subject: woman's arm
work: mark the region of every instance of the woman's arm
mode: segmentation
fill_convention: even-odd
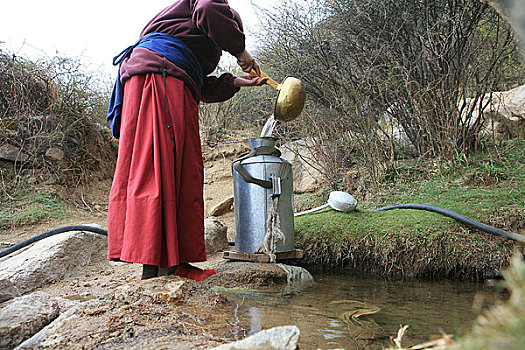
[[[193,4],[192,13],[192,19],[196,27],[203,32],[223,50],[228,52],[236,57],[242,53],[245,49],[245,37],[240,19],[236,20],[238,16],[230,7],[227,1],[213,0],[195,0]]]
[[[249,75],[238,77],[236,77],[229,73],[223,73],[220,77],[210,76],[206,77],[205,80],[204,85],[201,91],[201,101],[207,103],[222,102],[227,100],[235,95],[239,91],[241,87],[245,87],[260,86],[266,84],[268,78],[263,78],[253,77]]]

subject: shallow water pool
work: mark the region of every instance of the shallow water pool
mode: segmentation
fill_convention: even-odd
[[[480,283],[444,281],[391,281],[372,276],[344,273],[313,274],[316,282],[274,291],[232,290],[225,292],[234,304],[235,329],[252,334],[263,329],[284,325],[297,325],[301,332],[299,343],[300,349],[379,349],[390,346],[389,336],[395,336],[401,325],[411,325],[403,338],[403,346],[415,345],[427,341],[434,335],[440,335],[442,331],[448,334],[460,335],[470,329],[479,311],[472,310],[476,295],[492,300],[495,296],[495,292],[486,288]]]

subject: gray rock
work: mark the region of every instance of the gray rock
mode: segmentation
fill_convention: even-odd
[[[487,2],[497,10],[506,20],[510,21],[512,26],[519,38],[518,42],[521,47],[522,54],[525,54],[525,8],[523,4],[523,0],[488,0]]]
[[[221,216],[233,210],[234,198],[234,196],[230,196],[213,207],[210,211],[210,215],[213,216],[217,216],[215,217]]]
[[[67,311],[61,310],[61,315],[31,337],[18,346],[15,350],[27,349],[56,348],[64,348],[59,346],[69,333],[67,331],[67,327],[71,325],[78,324],[83,315],[88,308],[104,308],[106,303],[103,301],[95,300],[82,303],[77,303],[71,307]]]
[[[61,161],[63,160],[65,156],[64,152],[60,149],[52,147],[54,148],[48,148],[45,154],[46,157],[52,159],[56,161]]]
[[[315,168],[320,168],[318,155],[314,150],[316,149],[314,140],[309,139],[307,140],[300,140],[289,142],[282,146],[280,149],[282,153],[281,157],[291,163],[293,172],[293,185],[295,193],[301,193],[313,191],[321,185],[323,181],[323,177],[320,171]]]
[[[277,266],[284,270],[287,275],[287,283],[291,284],[296,283],[312,282],[314,279],[310,272],[303,268],[298,266],[294,266],[283,264],[277,264]]]
[[[25,153],[24,155],[19,148],[13,145],[6,143],[7,144],[0,145],[0,160],[10,161],[11,162],[20,161],[24,161],[28,159],[28,157]]]
[[[94,254],[105,254],[106,248],[106,238],[98,234],[87,232],[72,231],[49,237],[37,242],[30,247],[3,258],[0,262],[0,284],[9,285],[9,281],[22,295],[53,281],[60,280],[68,276],[73,269],[89,264]]]
[[[176,276],[165,276],[167,277],[154,278],[122,285],[116,288],[115,298],[126,303],[133,303],[145,298],[151,299],[152,301],[166,303],[180,304],[186,300],[190,291],[197,284],[194,281]]]
[[[212,276],[205,280],[206,284],[213,286],[219,286],[229,288],[234,288],[239,287],[256,289],[267,288],[287,284],[288,276],[286,272],[276,264],[265,263],[243,262],[232,261],[223,264],[216,268],[219,273]]]
[[[66,324],[74,322],[78,322],[79,316],[79,308],[74,308],[69,310],[62,314],[52,322],[46,326],[37,333],[32,336],[19,345],[15,350],[28,349],[38,348],[57,346],[63,338],[63,337],[57,335],[57,331],[59,330]]]
[[[20,292],[19,291],[13,284],[10,280],[6,279],[0,279],[0,303],[1,303],[8,300],[21,296]]]
[[[297,343],[301,332],[297,326],[281,326],[261,331],[245,339],[216,347],[210,350],[293,350],[297,349]]]
[[[51,297],[49,294],[42,292],[36,292],[25,296],[16,298],[5,303],[0,309],[0,349],[10,349],[18,345],[29,338],[58,317],[59,313],[59,304],[56,298]]]
[[[209,254],[226,249],[228,247],[227,230],[227,226],[218,220],[214,219],[206,219],[204,224],[205,228],[205,236],[206,252]]]

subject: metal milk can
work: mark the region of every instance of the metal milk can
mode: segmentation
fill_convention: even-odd
[[[270,137],[254,138],[249,141],[251,152],[235,160],[232,165],[234,188],[235,224],[236,231],[235,244],[235,251],[242,253],[254,253],[260,251],[268,236],[277,223],[275,230],[280,232],[281,238],[275,241],[273,245],[272,253],[291,251],[295,249],[294,236],[293,187],[293,177],[290,163],[280,158],[280,152],[275,146],[275,139]]]

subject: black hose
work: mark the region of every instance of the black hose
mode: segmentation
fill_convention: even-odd
[[[413,203],[406,203],[382,207],[374,210],[375,211],[386,211],[396,209],[408,209],[423,210],[432,212],[447,216],[461,223],[484,232],[505,238],[525,243],[525,236],[492,227],[474,220],[470,218],[447,209],[432,205]],[[4,250],[0,251],[0,258],[1,258],[42,239],[58,234],[70,231],[87,231],[107,236],[107,230],[99,227],[83,225],[73,225],[50,230],[16,244]],[[228,242],[230,246],[235,245],[235,242]]]
[[[525,242],[525,236],[496,228],[490,226],[479,222],[460,214],[447,209],[432,205],[413,203],[406,203],[404,204],[400,204],[387,206],[376,209],[373,211],[384,211],[396,209],[410,209],[423,210],[432,212],[447,216],[455,220],[468,226],[485,232],[491,234],[516,241]]]
[[[71,226],[67,226],[50,230],[30,238],[12,246],[4,250],[0,251],[0,258],[10,254],[15,251],[16,251],[33,243],[48,237],[58,234],[70,231],[87,231],[107,236],[107,230],[97,227],[93,226],[81,225],[73,225]]]

